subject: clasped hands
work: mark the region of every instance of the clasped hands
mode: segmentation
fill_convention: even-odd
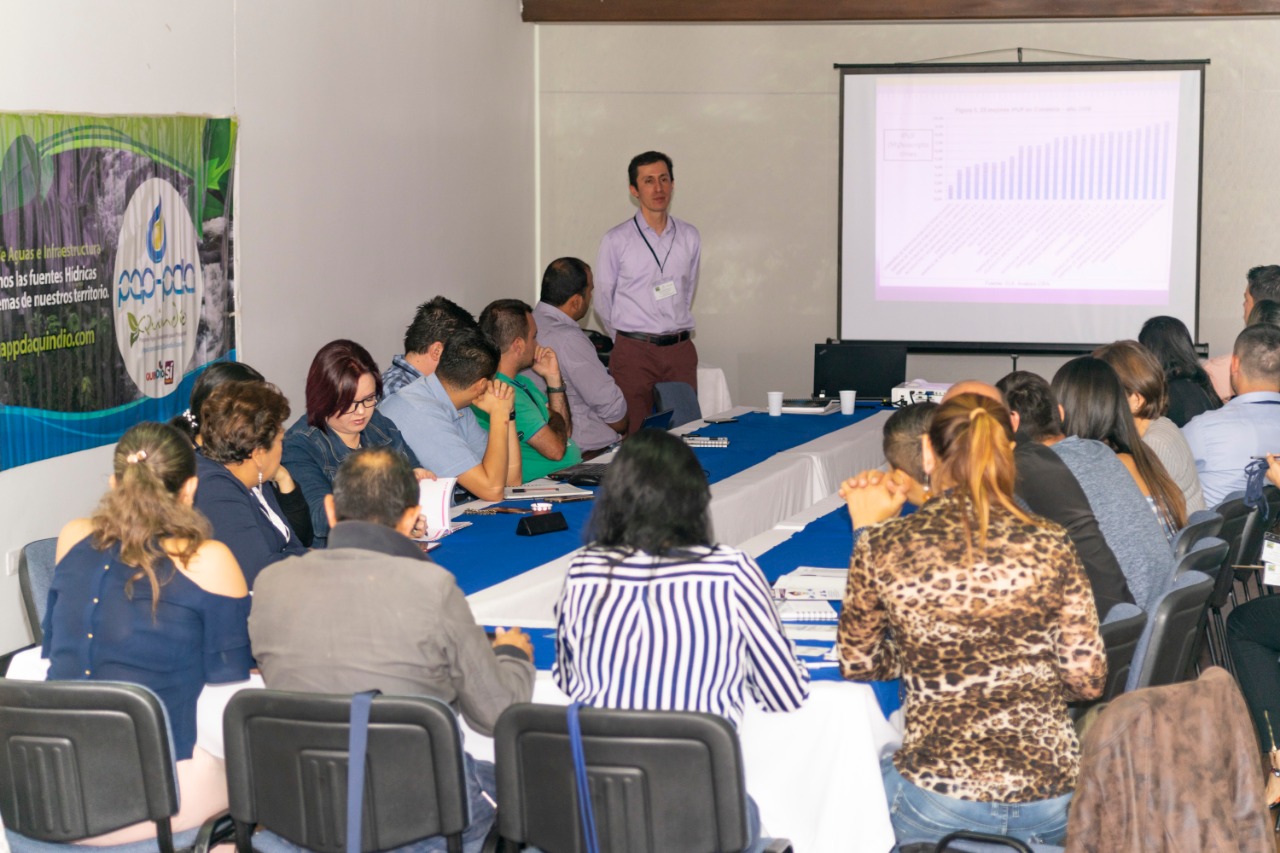
[[[910,485],[899,471],[889,472],[873,469],[864,471],[844,481],[839,490],[839,496],[846,501],[854,529],[865,527],[897,516],[905,503]]]

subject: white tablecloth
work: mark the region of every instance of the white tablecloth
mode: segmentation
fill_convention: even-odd
[[[703,415],[712,415],[726,411],[733,407],[725,375],[723,369],[701,361],[697,368],[696,380],[698,384],[697,393],[700,409]]]
[[[858,471],[882,465],[881,432],[887,412],[878,414],[773,456],[759,464],[712,485],[710,510],[715,541],[736,546],[795,516],[836,490],[840,481]],[[554,627],[552,608],[562,587],[564,575],[573,555],[569,554],[467,597],[480,624],[542,628]],[[700,420],[672,431],[678,433],[693,431],[704,424]],[[739,415],[756,409],[736,406],[725,414]]]

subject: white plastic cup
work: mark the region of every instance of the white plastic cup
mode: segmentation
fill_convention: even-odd
[[[770,416],[781,416],[782,410],[784,392],[780,391],[772,391],[767,392],[768,406],[768,412]]]
[[[839,392],[841,411],[842,415],[850,415],[854,414],[856,397],[856,391],[852,390],[843,390]]]

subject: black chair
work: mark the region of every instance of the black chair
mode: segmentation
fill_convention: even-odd
[[[170,819],[180,807],[165,709],[153,692],[139,685],[102,681],[75,682],[67,681],[34,682],[0,679],[0,815],[6,828],[32,840],[65,845],[147,820],[156,825],[156,842],[161,853],[173,853],[177,844],[201,852],[231,833],[229,822],[212,819],[203,826],[173,836]],[[68,850],[111,850],[84,846]]]
[[[936,853],[946,853],[946,851],[963,851],[1011,849],[1020,853],[1032,853],[1032,848],[1025,843],[1015,838],[971,831],[956,831],[942,838],[936,845],[928,848]]]
[[[1119,614],[1120,618],[1112,618],[1100,627],[1100,634],[1103,640],[1106,653],[1108,672],[1104,690],[1097,702],[1107,702],[1124,692],[1129,677],[1131,665],[1140,640],[1148,621],[1146,613],[1135,605],[1122,603],[1112,607],[1112,613],[1121,608],[1126,608],[1125,613]],[[1132,615],[1126,615],[1128,608],[1132,608]]]
[[[1185,555],[1196,543],[1205,538],[1218,536],[1224,521],[1223,516],[1213,510],[1200,510],[1191,514],[1186,525],[1178,534],[1173,545],[1175,563],[1180,561]]]
[[[747,807],[740,747],[735,729],[720,716],[690,712],[582,709],[580,720],[591,798],[601,850],[618,853],[699,851],[703,853],[736,853],[748,845]],[[528,844],[555,853],[578,853],[586,849],[582,836],[565,706],[518,704],[507,708],[494,729],[498,796],[498,834],[504,843]],[[791,850],[786,839],[774,839],[767,849],[776,853]]]
[[[1175,570],[1175,578],[1188,571],[1198,571],[1216,578],[1220,569],[1224,566],[1230,547],[1228,543],[1214,536],[1209,536],[1198,541],[1178,559]]]
[[[315,853],[345,853],[347,771],[351,696],[249,690],[236,693],[224,712],[224,732],[230,815],[234,821],[237,850],[250,853],[254,824]],[[389,850],[430,836],[445,835],[451,853],[462,851],[462,834],[470,821],[461,737],[455,713],[445,704],[427,697],[377,696],[373,702],[369,721],[361,848],[365,851]]]
[[[57,537],[32,541],[21,549],[18,565],[19,582],[24,607],[34,643],[38,645],[43,641],[42,624],[54,571]]]
[[[1200,629],[1205,608],[1215,587],[1215,580],[1204,573],[1191,571],[1179,576],[1173,588],[1165,594],[1155,608],[1147,634],[1139,644],[1133,663],[1138,673],[1135,680],[1131,672],[1130,689],[1171,684],[1186,680],[1192,675],[1195,653],[1199,646]]]
[[[1234,589],[1235,572],[1231,567],[1242,564],[1241,555],[1251,549],[1256,530],[1259,554],[1261,541],[1261,527],[1257,520],[1259,512],[1244,505],[1243,498],[1235,497],[1222,502],[1215,510],[1225,520],[1217,536],[1228,543],[1229,549],[1209,600],[1205,637],[1208,644],[1212,662],[1227,669],[1235,676],[1235,669],[1226,640],[1224,610],[1229,602],[1234,605],[1235,601]]]
[[[1222,516],[1222,529],[1218,536],[1230,544],[1231,548],[1228,554],[1228,565],[1233,567],[1233,581],[1228,596],[1233,606],[1236,602],[1235,584],[1240,583],[1240,598],[1247,600],[1253,597],[1249,589],[1249,581],[1256,580],[1258,589],[1261,595],[1262,580],[1256,568],[1262,556],[1262,537],[1280,514],[1280,490],[1269,484],[1262,492],[1267,504],[1266,518],[1260,507],[1246,507],[1242,496],[1221,503],[1216,509]]]
[[[654,385],[655,411],[660,412],[670,409],[674,413],[669,427],[677,427],[701,419],[702,415],[696,391],[690,384],[682,382],[659,382]]]

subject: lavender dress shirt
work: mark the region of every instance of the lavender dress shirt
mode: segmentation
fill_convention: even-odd
[[[596,311],[607,334],[615,338],[617,330],[655,334],[665,334],[694,329],[691,307],[699,275],[700,257],[700,233],[689,223],[670,217],[662,235],[658,235],[638,211],[634,216],[606,232],[602,240],[594,273]],[[666,299],[655,299],[654,287],[669,280],[675,284],[676,294]]]
[[[540,301],[532,310],[538,327],[538,342],[555,350],[560,367],[572,421],[572,439],[584,450],[590,451],[606,447],[618,440],[619,436],[608,424],[625,419],[627,404],[622,392],[599,359],[594,346],[578,324],[558,308]],[[530,370],[521,373],[545,389],[545,382]]]

